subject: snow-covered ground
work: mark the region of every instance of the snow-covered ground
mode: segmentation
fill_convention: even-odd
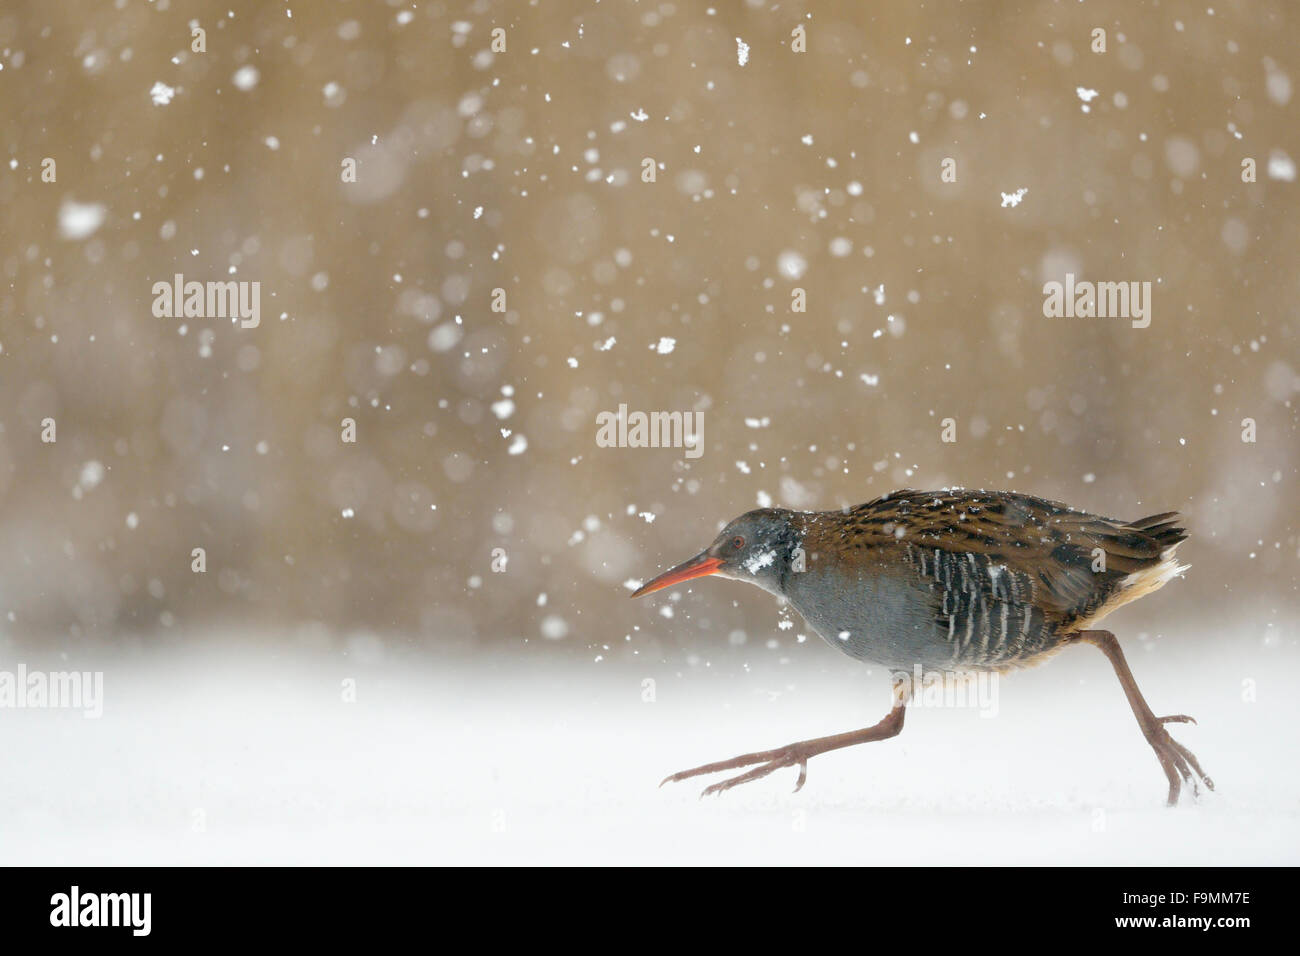
[[[1289,639],[1204,651],[1204,642],[1125,643],[1140,684],[1158,713],[1189,712],[1201,721],[1173,732],[1201,758],[1220,790],[1171,811],[1164,807],[1165,782],[1101,653],[1082,647],[1002,682],[993,719],[969,709],[914,709],[900,738],[818,757],[803,791],[794,795],[791,769],[704,802],[696,798],[706,780],[656,788],[663,775],[695,764],[873,723],[888,705],[885,679],[817,645],[795,648],[789,660],[695,669],[565,661],[543,664],[396,662],[358,666],[240,648],[148,656],[106,666],[102,719],[51,711],[0,710],[4,779],[0,792],[0,864],[467,863],[794,863],[903,864],[951,863],[1294,864],[1300,861],[1300,772],[1295,763],[1300,659]],[[356,703],[341,701],[346,678],[356,679]],[[1255,681],[1256,702],[1243,701],[1243,682]]]

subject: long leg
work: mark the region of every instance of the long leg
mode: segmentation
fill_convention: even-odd
[[[743,774],[709,786],[702,792],[701,796],[720,793],[735,786],[762,778],[783,767],[799,766],[800,770],[795,789],[800,790],[806,781],[808,760],[812,757],[830,751],[868,742],[886,739],[897,735],[903,727],[908,691],[905,683],[895,683],[893,706],[884,718],[873,726],[859,730],[793,743],[777,749],[747,754],[731,759],[708,764],[670,775],[660,783],[676,782],[693,777],[758,764],[755,768]]]
[[[1142,696],[1117,640],[1111,632],[1103,630],[1079,631],[1077,638],[1098,647],[1111,662],[1145,738],[1152,747],[1169,782],[1168,805],[1173,807],[1177,802],[1183,781],[1190,783],[1194,794],[1199,794],[1198,779],[1210,790],[1214,789],[1213,780],[1205,774],[1194,755],[1170,736],[1163,724],[1171,722],[1196,722],[1193,718],[1182,714],[1157,718]]]

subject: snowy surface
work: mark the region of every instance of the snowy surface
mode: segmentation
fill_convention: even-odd
[[[1219,791],[1170,811],[1163,806],[1165,782],[1102,656],[1083,647],[1001,682],[996,718],[970,710],[912,710],[901,737],[815,758],[804,791],[792,794],[793,770],[701,802],[695,781],[656,788],[664,774],[704,762],[875,722],[888,702],[885,679],[819,645],[798,647],[789,662],[690,669],[569,661],[522,664],[395,661],[364,666],[232,648],[106,665],[104,717],[93,721],[68,712],[0,711],[0,741],[8,769],[0,803],[0,864],[462,863],[796,863],[907,864],[951,863],[1294,864],[1300,861],[1300,774],[1295,763],[1297,654],[1288,646],[1226,647],[1211,656],[1165,639],[1148,650],[1138,643],[1129,654],[1140,684],[1158,712],[1190,712],[1202,723],[1175,729],[1219,784]],[[357,680],[357,702],[339,701],[344,678]],[[1258,681],[1258,703],[1242,702],[1242,680]],[[645,680],[655,681],[655,702],[642,701]]]

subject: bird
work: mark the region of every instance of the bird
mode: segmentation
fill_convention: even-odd
[[[815,512],[760,507],[730,521],[707,548],[635,589],[633,599],[709,575],[747,582],[785,599],[826,642],[855,660],[887,668],[894,678],[891,710],[873,726],[710,763],[670,775],[659,785],[744,768],[752,768],[708,787],[700,795],[718,794],[785,768],[799,767],[795,792],[806,783],[808,760],[829,751],[890,738],[901,733],[916,674],[962,675],[1006,671],[1037,664],[1066,647],[1085,644],[1097,647],[1109,660],[1131,708],[1168,781],[1167,805],[1177,805],[1184,782],[1197,794],[1215,786],[1192,753],[1169,734],[1166,724],[1196,722],[1185,714],[1157,717],[1142,695],[1115,634],[1098,626],[1114,610],[1162,587],[1190,567],[1179,564],[1175,551],[1188,536],[1176,511],[1129,521],[1108,518],[1024,493],[959,489],[932,491],[900,490],[845,509]]]

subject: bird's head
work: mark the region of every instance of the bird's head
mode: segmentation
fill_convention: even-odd
[[[704,551],[668,570],[643,585],[632,594],[634,598],[697,578],[712,575],[749,582],[780,595],[780,583],[790,569],[800,537],[792,522],[793,512],[777,509],[759,509],[744,514],[730,522]]]

